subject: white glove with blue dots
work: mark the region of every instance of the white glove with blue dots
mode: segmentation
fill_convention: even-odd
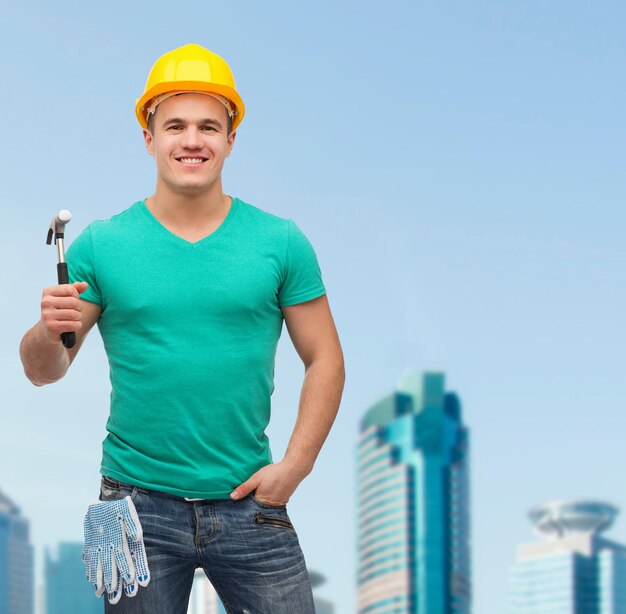
[[[84,545],[82,558],[88,580],[91,584],[97,596],[101,596],[106,590],[110,603],[115,604],[120,600],[123,591],[129,597],[135,596],[138,590],[138,585],[147,586],[150,580],[150,575],[143,540],[142,528],[134,505],[129,495],[122,499],[110,501],[96,501],[90,504],[84,519]]]

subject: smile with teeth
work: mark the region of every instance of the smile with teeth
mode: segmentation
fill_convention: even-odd
[[[176,159],[178,160],[178,161],[185,164],[200,164],[204,162],[205,160],[204,158],[186,157],[181,157]]]

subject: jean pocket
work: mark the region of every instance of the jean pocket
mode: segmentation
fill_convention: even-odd
[[[261,501],[252,493],[250,493],[249,496],[252,501],[259,506],[265,508],[269,509],[273,509],[286,510],[286,504],[276,505]]]
[[[275,516],[272,516],[258,512],[255,516],[254,519],[255,524],[265,526],[275,526],[288,529],[294,529],[293,525],[288,518],[279,518]]]
[[[135,490],[133,486],[125,484],[104,476],[102,476],[100,488],[100,492],[99,501],[105,501],[118,500],[123,498],[129,494],[134,499]]]

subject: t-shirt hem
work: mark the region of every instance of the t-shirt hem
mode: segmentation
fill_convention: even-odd
[[[280,307],[285,307],[294,305],[312,300],[326,294],[326,289],[320,289],[322,290],[317,289],[317,290],[307,293],[298,295],[285,300],[280,302]]]
[[[216,499],[230,499],[230,494],[234,488],[228,491],[194,491],[186,490],[153,484],[127,476],[117,471],[105,469],[103,466],[100,471],[101,474],[129,485],[154,491],[168,494],[185,498]]]

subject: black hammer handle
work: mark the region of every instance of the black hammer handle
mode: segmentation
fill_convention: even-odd
[[[57,264],[57,268],[58,284],[68,284],[69,282],[68,268],[66,262],[61,262]],[[68,349],[73,347],[76,342],[76,335],[73,331],[71,332],[65,332],[61,334],[61,338],[63,346]]]

